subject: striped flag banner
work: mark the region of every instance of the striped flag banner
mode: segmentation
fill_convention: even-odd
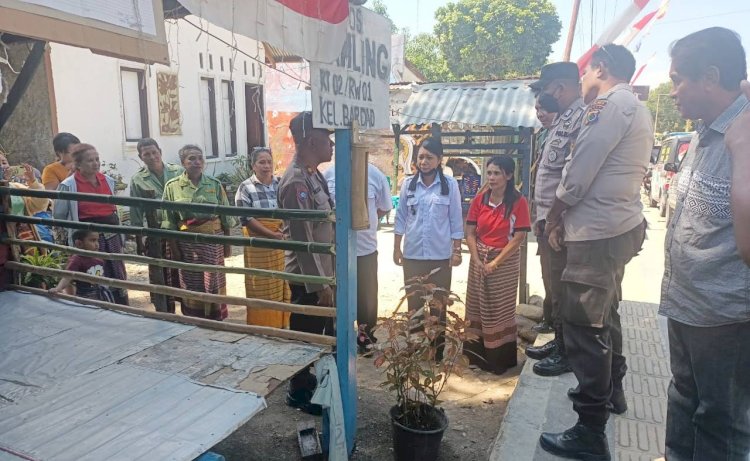
[[[180,0],[181,4],[193,14],[229,31],[268,43],[289,53],[311,61],[329,63],[338,58],[347,35],[348,30],[349,0]]]
[[[583,72],[590,62],[593,54],[604,45],[614,42],[626,29],[629,24],[640,14],[644,7],[648,4],[650,0],[632,0],[625,10],[615,20],[601,35],[596,41],[594,45],[577,61],[580,73],[583,74]]]
[[[631,81],[630,85],[635,85],[636,82],[643,72],[647,65],[651,63],[654,59],[656,57],[656,53],[653,53],[649,59],[637,70]]]
[[[663,18],[666,14],[670,1],[671,0],[663,0],[660,6],[657,10],[651,12],[644,16],[631,27],[629,32],[618,39],[615,43],[628,47],[638,35],[644,37],[649,33],[655,22]]]

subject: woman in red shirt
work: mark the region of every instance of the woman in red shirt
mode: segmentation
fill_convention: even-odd
[[[74,163],[74,173],[60,183],[57,190],[83,193],[109,195],[114,195],[115,185],[114,179],[99,172],[100,164],[99,155],[95,147],[89,144],[78,144],[71,153]],[[111,204],[59,199],[53,204],[53,214],[56,219],[116,225],[120,223],[116,206]],[[122,235],[111,233],[101,233],[99,239],[99,251],[107,253],[123,253]],[[126,280],[127,276],[124,261],[105,260],[104,269],[104,277]],[[128,295],[126,289],[112,288],[112,293],[116,303],[128,305]]]
[[[485,170],[488,188],[472,200],[466,222],[466,236],[471,255],[466,300],[466,319],[472,322],[468,330],[479,336],[479,341],[466,343],[471,362],[481,368],[496,374],[503,374],[507,369],[517,365],[516,346],[517,330],[515,316],[520,267],[520,246],[525,239],[526,231],[531,231],[528,202],[514,187],[515,160],[507,154],[490,158]]]

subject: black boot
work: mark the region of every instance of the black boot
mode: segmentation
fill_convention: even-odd
[[[547,342],[543,345],[537,347],[533,346],[527,347],[525,352],[528,357],[532,359],[539,360],[544,359],[554,353],[557,349],[557,344],[555,340]]]
[[[534,364],[533,369],[534,373],[538,375],[547,377],[563,375],[564,373],[573,372],[567,359],[558,353],[553,353],[548,357]]]
[[[597,429],[579,423],[562,433],[543,433],[540,437],[540,445],[545,451],[561,457],[577,459],[584,461],[611,461],[611,456],[609,450],[606,436],[604,432],[604,428]]]
[[[624,414],[628,408],[623,388],[614,387],[612,395],[607,405],[607,409],[612,413],[618,415]],[[570,388],[567,392],[568,397],[572,399],[574,395],[579,392],[579,387],[574,388]]]

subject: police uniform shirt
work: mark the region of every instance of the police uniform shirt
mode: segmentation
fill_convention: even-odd
[[[534,194],[535,210],[535,221],[540,221],[546,219],[556,197],[555,193],[561,181],[563,168],[577,137],[586,108],[582,98],[579,98],[555,120],[550,128],[542,151],[536,178]]]
[[[305,167],[295,160],[286,171],[279,182],[278,199],[281,209],[292,209],[329,211],[333,208],[325,180],[318,170]],[[327,254],[287,251],[286,256],[286,272],[298,274],[332,277],[334,273],[334,264],[332,255]],[[307,220],[286,220],[284,232],[288,238],[295,241],[325,243],[334,244],[334,226],[332,222],[327,222]],[[306,283],[305,288],[308,293],[322,291],[326,286],[318,284]]]
[[[645,105],[639,101],[628,84],[623,83],[615,86],[588,106],[573,150],[564,167],[560,184],[557,190],[557,197],[572,208],[566,211],[564,219],[565,239],[569,241],[584,241],[611,238],[632,230],[643,221],[640,185],[648,167],[653,139],[653,128],[651,116]]]

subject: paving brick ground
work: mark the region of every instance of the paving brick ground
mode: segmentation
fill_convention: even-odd
[[[629,369],[623,384],[629,408],[625,414],[611,417],[606,430],[614,461],[649,461],[663,457],[667,391],[670,376],[665,325],[663,319],[657,318],[657,305],[643,302],[626,301],[621,304],[620,310],[623,328],[623,347]],[[542,450],[538,445],[539,434],[544,431],[562,431],[574,424],[576,417],[566,393],[568,389],[577,385],[575,377],[571,374],[553,378],[544,378],[535,375],[532,370],[534,360],[528,360],[525,365],[490,457],[491,461],[543,461],[559,459]],[[543,343],[551,337],[539,337],[538,342]]]

